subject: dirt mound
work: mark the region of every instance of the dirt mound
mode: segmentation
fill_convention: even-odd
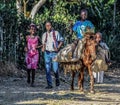
[[[16,68],[18,67],[14,66],[16,65],[10,62],[0,62],[0,76],[10,76],[23,77],[26,75],[25,72],[26,74],[25,70],[20,70]]]

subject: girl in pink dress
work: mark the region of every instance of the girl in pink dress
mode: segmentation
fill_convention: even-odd
[[[39,57],[38,47],[39,48],[43,46],[38,46],[39,42],[39,37],[34,35],[36,34],[36,28],[35,24],[31,24],[30,27],[30,35],[26,36],[27,47],[26,45],[25,49],[26,53],[26,57],[27,71],[27,82],[30,84],[31,83],[31,86],[34,86],[35,75],[35,71],[37,68]],[[30,77],[31,71],[32,73],[32,82],[31,82]]]

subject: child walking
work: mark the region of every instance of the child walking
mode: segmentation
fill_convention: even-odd
[[[98,32],[96,34],[96,41],[98,44],[98,45],[102,47],[103,51],[101,55],[102,55],[102,56],[105,60],[108,65],[112,64],[111,63],[110,60],[108,56],[109,48],[106,43],[105,44],[102,40],[102,33]],[[96,76],[98,77],[96,78],[97,80],[96,79],[97,83],[103,83],[104,75],[104,71],[100,70],[102,71],[97,72]]]
[[[29,85],[30,83],[32,87],[34,87],[35,75],[35,71],[37,68],[39,57],[39,53],[38,48],[42,47],[42,45],[40,46],[38,46],[40,39],[39,41],[39,36],[36,36],[36,25],[34,24],[30,24],[30,35],[27,35],[26,38],[26,44],[27,44],[25,48],[26,53],[26,57],[27,71],[27,82]],[[31,78],[31,73],[32,75],[32,81]]]

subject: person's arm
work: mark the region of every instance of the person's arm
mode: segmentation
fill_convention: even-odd
[[[72,29],[75,33],[77,30],[77,26],[78,28],[79,21],[78,21],[73,25]]]
[[[58,51],[60,49],[63,44],[63,42],[61,41],[58,46]]]
[[[42,44],[40,40],[40,37],[38,35],[38,44],[37,48],[42,48],[43,45]]]
[[[27,52],[28,51],[27,46],[27,42],[28,36],[26,36],[25,41],[25,46],[24,51]]]
[[[37,46],[37,48],[42,48],[43,46],[44,45],[41,45]]]
[[[95,32],[95,27],[91,21],[88,21],[88,25],[93,32]]]
[[[57,35],[57,40],[59,43],[58,42],[58,47],[57,47],[56,51],[60,51],[59,50],[63,44],[64,40],[64,39],[60,34],[60,33],[56,31]]]
[[[109,48],[105,42],[104,44],[104,48],[109,51]]]
[[[46,47],[45,40],[45,34],[43,34],[42,37],[42,52],[46,51],[45,50],[45,45]]]

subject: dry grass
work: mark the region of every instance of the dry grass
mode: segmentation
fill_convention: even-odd
[[[24,70],[20,70],[16,68],[15,64],[10,62],[0,62],[0,67],[1,65],[0,70],[0,76],[14,76],[21,77],[25,76],[25,71]]]

